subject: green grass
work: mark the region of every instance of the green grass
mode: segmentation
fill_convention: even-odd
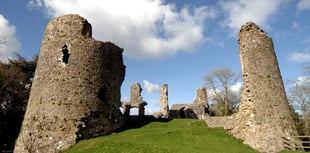
[[[282,151],[279,153],[306,153],[303,151]]]
[[[167,122],[151,122],[141,127],[127,130],[109,135],[87,140],[80,141],[74,146],[63,153],[257,153],[259,152],[244,144],[239,140],[236,139],[221,128],[208,128],[204,122],[199,120],[179,119],[175,119]],[[282,152],[285,153],[291,153],[289,152]]]

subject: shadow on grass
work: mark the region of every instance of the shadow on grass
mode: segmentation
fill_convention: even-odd
[[[126,130],[139,128],[144,126],[152,122],[168,122],[172,120],[171,118],[161,118],[157,119],[150,115],[151,116],[146,116],[142,117],[138,116],[134,116],[124,117],[124,122],[125,122],[123,126],[119,129],[114,132],[121,132]]]

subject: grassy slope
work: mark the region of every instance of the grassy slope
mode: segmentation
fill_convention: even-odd
[[[196,120],[174,119],[174,120],[166,122],[152,122],[142,127],[134,129],[126,130],[122,132],[109,135],[88,140],[81,141],[73,147],[64,153],[138,153],[259,153],[243,143],[239,140],[236,140],[235,138],[228,134],[221,128],[208,128],[204,121]]]

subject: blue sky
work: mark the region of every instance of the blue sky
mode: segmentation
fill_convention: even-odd
[[[69,13],[79,14],[87,19],[93,25],[93,38],[103,41],[111,41],[124,49],[124,62],[127,67],[125,80],[122,86],[122,99],[129,100],[130,86],[133,82],[139,82],[143,88],[142,95],[144,100],[148,102],[147,111],[149,113],[159,110],[160,89],[163,83],[167,83],[169,91],[169,104],[180,103],[191,103],[196,95],[196,89],[203,86],[203,77],[214,69],[229,68],[238,74],[241,70],[238,50],[237,35],[241,25],[249,21],[255,22],[273,38],[275,49],[284,81],[290,79],[296,79],[305,75],[303,70],[305,65],[310,65],[310,0],[220,0],[216,1],[210,0],[119,0],[31,0],[27,1],[7,0],[0,0],[0,61],[12,57],[12,53],[18,53],[29,59],[39,53],[42,39],[46,26],[52,18]]]

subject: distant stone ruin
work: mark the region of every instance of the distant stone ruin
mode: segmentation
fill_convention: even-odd
[[[147,104],[143,99],[141,95],[141,93],[142,89],[140,84],[136,82],[131,85],[131,95],[130,102],[122,102],[122,105],[124,117],[129,117],[130,115],[130,109],[133,108],[138,108],[138,116],[143,117],[145,114],[145,107]]]
[[[56,153],[68,148],[76,143],[80,139],[84,139],[107,134],[122,126],[123,122],[123,118],[119,109],[120,105],[120,88],[125,76],[125,68],[122,57],[122,49],[112,43],[96,41],[92,37],[91,25],[83,18],[77,15],[66,15],[54,19],[47,25],[42,44],[28,104],[21,130],[15,146],[14,153]]]
[[[230,117],[218,118],[207,118],[206,120],[209,126],[222,126],[231,132],[234,136],[243,140],[245,144],[249,145],[253,148],[262,152],[273,153],[278,152],[284,149],[284,139],[292,139],[292,136],[297,136],[297,131],[289,109],[289,107],[283,83],[273,45],[272,39],[267,36],[265,32],[258,27],[255,23],[249,22],[242,26],[239,35],[239,52],[241,63],[244,86],[242,97],[238,113]],[[295,144],[299,143],[296,139]]]
[[[207,115],[211,113],[211,111],[208,103],[207,94],[207,89],[204,87],[197,89],[197,95],[195,99],[194,100],[193,104],[173,104],[170,110],[170,117],[173,118],[189,118],[204,119],[205,115]]]
[[[166,84],[165,83],[162,87],[160,101],[160,111],[162,115],[161,117],[164,118],[168,118],[169,116],[169,111],[168,96],[168,85]]]
[[[198,117],[196,113],[194,112],[193,108],[193,104],[173,104],[170,109],[170,118],[185,118],[198,119]]]

